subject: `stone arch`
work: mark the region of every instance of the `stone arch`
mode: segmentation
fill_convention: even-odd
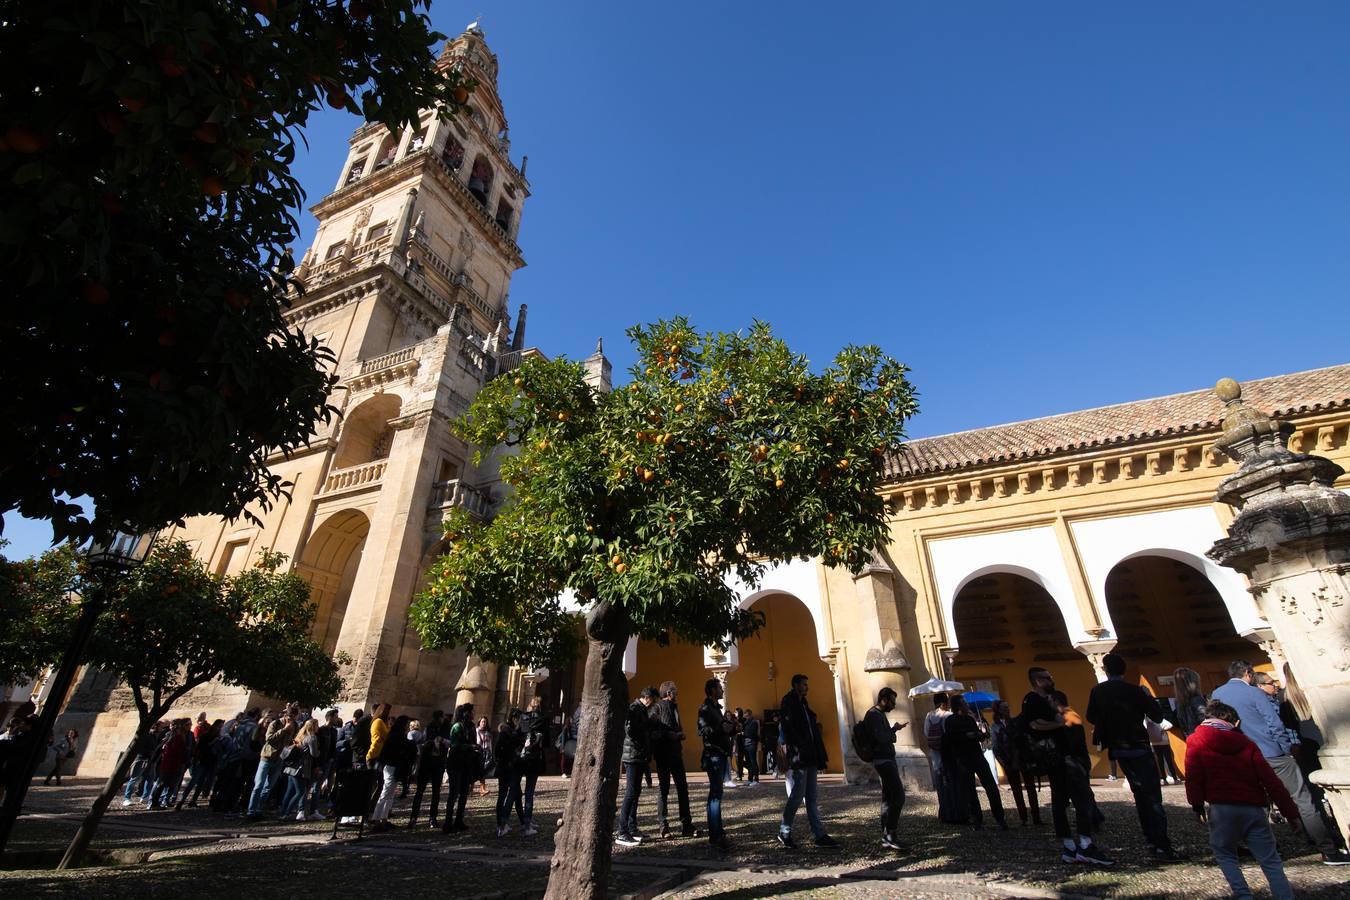
[[[1021,709],[1021,701],[1029,689],[1027,670],[1034,665],[1049,669],[1075,709],[1083,713],[1097,677],[1087,657],[1076,648],[1061,607],[1041,581],[1018,566],[1000,566],[964,579],[953,601],[951,613],[951,676],[971,690],[987,691],[1007,701],[1015,715]],[[918,711],[925,714],[929,709],[921,704]]]
[[[838,696],[834,674],[823,659],[816,638],[815,613],[800,597],[783,591],[761,590],[747,597],[742,604],[744,608],[753,608],[765,614],[765,624],[755,635],[736,644],[736,668],[727,676],[727,707],[752,707],[759,718],[776,714],[783,696],[789,691],[794,673],[808,676],[808,703],[816,713],[829,758],[828,772],[842,772],[844,763]]]
[[[344,618],[370,526],[368,517],[359,510],[347,509],[331,514],[314,531],[299,556],[296,569],[311,585],[311,596],[316,608],[313,637],[331,655],[336,650]]]
[[[446,136],[440,150],[440,160],[452,171],[458,172],[463,164],[465,155],[464,145],[446,128]]]
[[[1226,534],[1212,508],[1207,505],[1080,521],[1070,525],[1090,591],[1103,617],[1103,623],[1114,632],[1106,606],[1108,576],[1117,565],[1135,556],[1161,556],[1182,562],[1201,572],[1215,588],[1227,609],[1235,630],[1243,636],[1268,627],[1247,589],[1244,579],[1233,570],[1218,566],[1204,555],[1207,550]]]
[[[397,394],[381,393],[364,401],[347,413],[344,419],[336,453],[333,462],[333,468],[340,469],[363,464],[388,457],[393,439],[392,420],[398,417],[403,402]]]
[[[470,169],[466,186],[475,199],[486,209],[490,198],[495,177],[495,172],[491,164],[483,154],[479,154],[475,158]]]
[[[1183,551],[1163,550],[1130,554],[1112,567],[1105,580],[1105,603],[1116,641],[1115,649],[1131,666],[1130,676],[1148,684],[1160,697],[1170,696],[1171,674],[1181,665],[1198,671],[1206,694],[1227,680],[1226,666],[1232,659],[1245,658],[1256,664],[1269,664],[1269,659],[1256,644],[1242,638],[1236,630],[1228,606],[1200,561]]]

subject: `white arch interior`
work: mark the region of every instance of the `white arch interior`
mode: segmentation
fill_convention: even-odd
[[[939,598],[949,647],[954,649],[958,646],[953,614],[955,600],[961,589],[973,579],[997,572],[1006,572],[1026,577],[1044,588],[1059,608],[1073,645],[1093,639],[1085,630],[1080,613],[1075,602],[1066,564],[1053,528],[1046,526],[1002,532],[928,540],[928,553]]]
[[[1112,637],[1116,635],[1106,603],[1106,580],[1111,570],[1119,563],[1139,556],[1161,556],[1185,563],[1205,575],[1221,596],[1238,634],[1245,635],[1267,626],[1240,575],[1209,560],[1204,554],[1214,543],[1226,535],[1212,507],[1203,506],[1073,522],[1070,526],[1095,602]]]

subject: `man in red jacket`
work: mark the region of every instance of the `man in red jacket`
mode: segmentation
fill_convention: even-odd
[[[1187,740],[1185,763],[1187,799],[1201,821],[1205,821],[1207,802],[1210,842],[1219,866],[1236,897],[1249,898],[1253,896],[1237,861],[1237,845],[1244,842],[1260,865],[1276,900],[1292,900],[1294,894],[1286,877],[1267,816],[1267,808],[1273,801],[1296,832],[1303,828],[1296,804],[1255,743],[1236,729],[1239,721],[1236,709],[1220,701],[1212,701],[1205,707],[1205,719]]]

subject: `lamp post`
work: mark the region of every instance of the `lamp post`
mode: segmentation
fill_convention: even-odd
[[[87,558],[91,570],[98,571],[100,576],[91,580],[89,594],[82,600],[80,615],[42,708],[30,747],[24,776],[15,780],[14,788],[7,793],[0,814],[0,854],[5,849],[23,804],[30,781],[47,753],[47,740],[70,690],[98,618],[107,603],[105,583],[129,571],[144,561],[154,543],[155,533],[141,534],[118,530],[105,542],[95,542],[88,551]]]

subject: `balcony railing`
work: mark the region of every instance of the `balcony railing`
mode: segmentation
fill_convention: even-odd
[[[490,498],[480,489],[471,486],[458,479],[434,482],[429,508],[436,510],[442,510],[454,506],[462,507],[479,518],[486,518],[491,506]]]
[[[342,490],[379,485],[389,460],[385,459],[330,471],[321,492],[325,494]]]
[[[414,345],[361,363],[360,374],[365,375],[381,371],[412,360],[417,356],[418,346]]]

